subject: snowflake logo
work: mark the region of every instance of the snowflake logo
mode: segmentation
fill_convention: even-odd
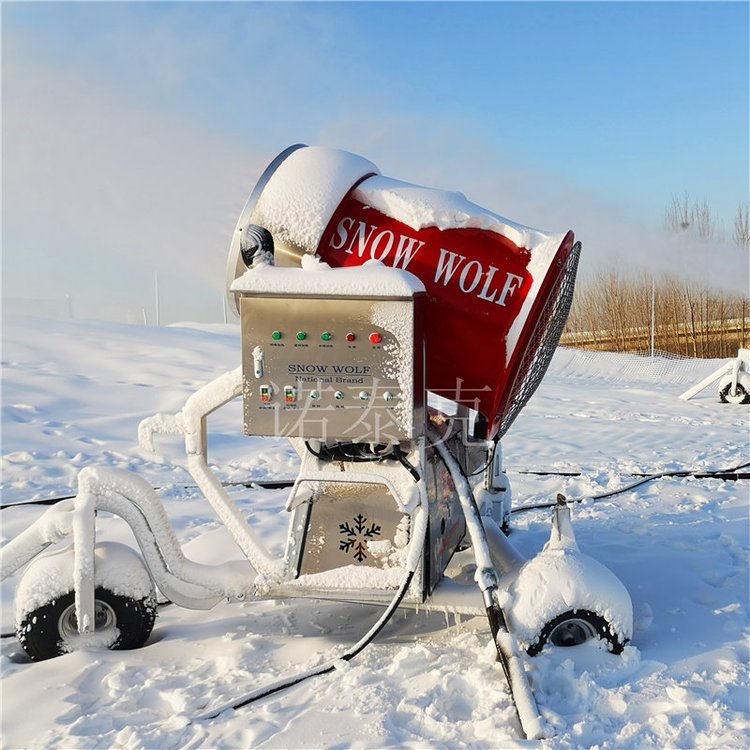
[[[348,522],[339,523],[340,534],[345,536],[340,541],[339,549],[347,554],[351,552],[356,560],[360,563],[367,558],[367,543],[368,539],[373,539],[381,535],[381,526],[372,522],[368,527],[367,525],[368,519],[360,513],[352,519],[352,523]]]

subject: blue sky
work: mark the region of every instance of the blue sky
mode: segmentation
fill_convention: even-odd
[[[165,318],[218,319],[227,246],[237,215],[263,166],[285,146],[297,142],[343,147],[370,158],[388,176],[466,193],[469,198],[516,221],[551,229],[573,228],[583,241],[586,264],[629,257],[660,271],[672,266],[675,247],[660,260],[663,212],[675,192],[708,202],[729,233],[738,204],[749,202],[748,3],[430,3],[5,3],[2,7],[3,77],[3,298],[72,299],[77,310],[116,317],[115,309],[153,310],[153,273],[159,272]]]

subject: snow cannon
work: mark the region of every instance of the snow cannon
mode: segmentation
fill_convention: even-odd
[[[258,244],[250,234],[254,225],[265,228],[273,240],[266,248],[277,266],[298,266],[305,255],[316,255],[333,267],[361,265],[371,259],[412,273],[423,282],[426,292],[425,334],[427,391],[477,411],[482,417],[476,429],[492,440],[502,437],[542,379],[564,327],[572,299],[580,248],[572,232],[553,234],[514,223],[467,200],[463,194],[424,187],[383,176],[373,162],[342,150],[294,145],[279,154],[262,174],[242,211],[233,236],[227,266],[227,282],[230,308],[239,313],[239,294],[231,285],[246,270],[242,247]]]
[[[205,610],[222,601],[303,598],[380,605],[383,613],[355,645],[315,668],[251,691],[196,718],[214,717],[249,704],[355,658],[387,624],[398,607],[486,616],[493,647],[508,684],[524,738],[548,736],[526,675],[524,660],[548,646],[574,646],[595,638],[617,655],[632,636],[632,605],[626,589],[611,571],[577,548],[569,506],[560,495],[552,513],[550,540],[539,554],[527,560],[510,541],[511,489],[504,471],[500,439],[540,382],[559,338],[570,305],[580,248],[572,233],[551,234],[519,226],[470,202],[463,196],[384,178],[370,161],[343,151],[295,145],[279,155],[261,176],[239,218],[228,258],[229,297],[240,317],[241,363],[196,391],[176,415],[157,414],[140,422],[139,445],[153,450],[155,434],[184,436],[187,469],[242,553],[242,560],[207,566],[186,558],[157,493],[142,477],[102,467],[88,467],[79,474],[77,496],[50,508],[31,527],[3,547],[3,578],[25,567],[16,604],[19,637],[32,659],[43,659],[79,647],[133,648],[146,642],[153,626],[155,589],[176,605]],[[286,484],[289,522],[284,553],[276,556],[207,463],[207,416],[236,398],[243,399],[243,430],[248,436],[288,438],[299,457],[299,474]],[[101,511],[122,517],[132,529],[142,555],[127,554],[96,538]],[[48,546],[57,552],[34,559]]]
[[[718,394],[720,403],[741,404],[750,404],[750,349],[739,348],[737,357],[727,362],[697,384],[679,396],[684,400],[689,400],[712,384],[718,381]]]

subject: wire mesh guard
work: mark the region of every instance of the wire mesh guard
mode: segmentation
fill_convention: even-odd
[[[519,413],[534,393],[546,372],[564,329],[572,303],[576,277],[581,248],[581,242],[576,242],[567,257],[559,260],[561,267],[553,286],[537,319],[516,372],[495,439],[499,440],[507,431]]]

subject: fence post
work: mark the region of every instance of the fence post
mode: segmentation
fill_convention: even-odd
[[[160,326],[160,310],[159,287],[159,283],[158,272],[155,272],[155,313],[156,327]]]
[[[651,309],[651,358],[655,357],[654,356],[655,346],[655,280],[653,276],[652,279]]]

